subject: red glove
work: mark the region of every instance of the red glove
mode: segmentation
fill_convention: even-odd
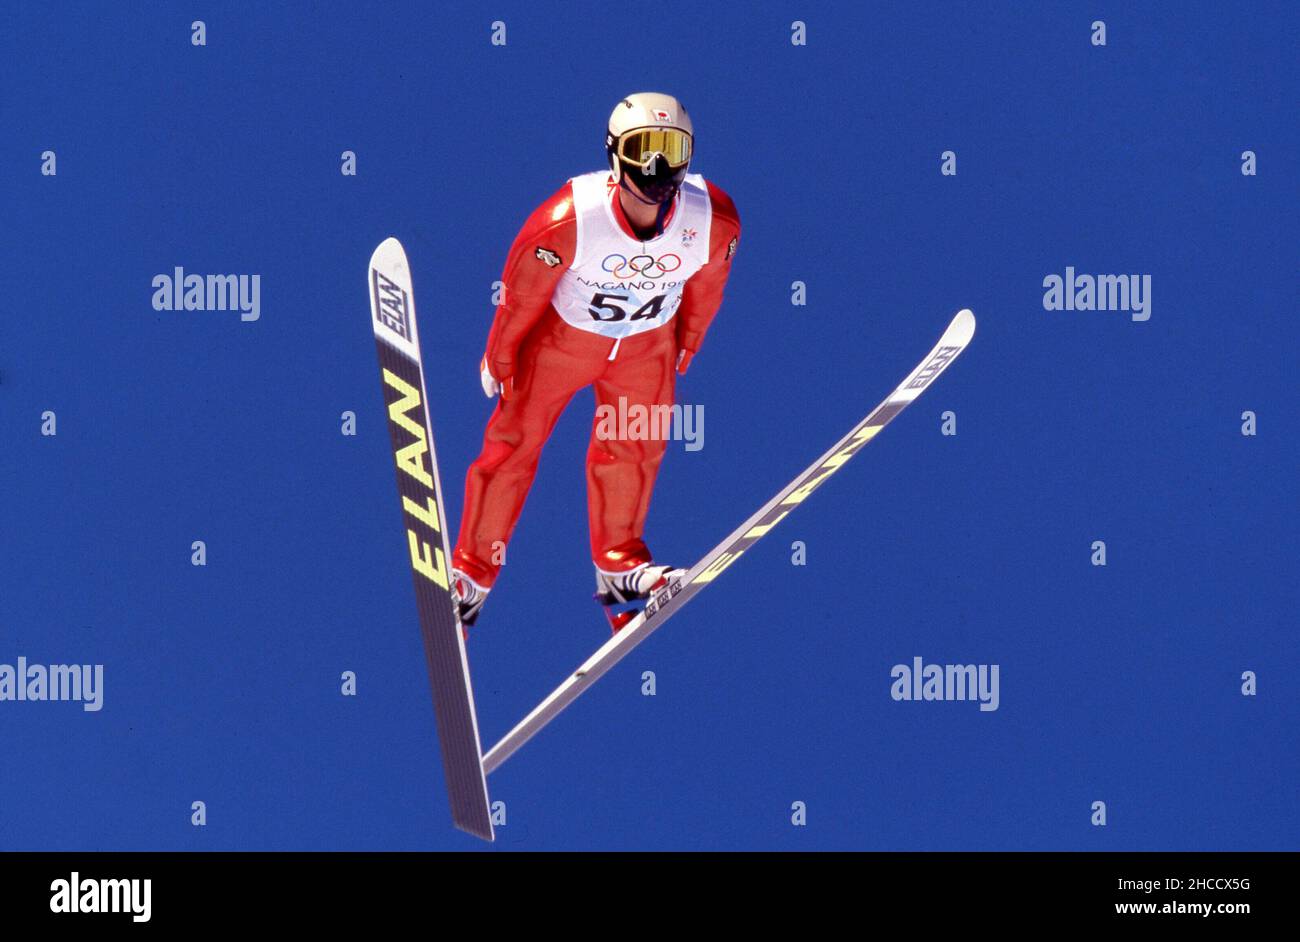
[[[680,375],[684,375],[688,369],[694,352],[683,349],[679,351],[676,367],[676,372]]]

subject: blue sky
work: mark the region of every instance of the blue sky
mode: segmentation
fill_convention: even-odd
[[[1294,6],[1063,4],[706,5],[669,2],[615,17],[606,5],[326,4],[295,8],[74,5],[56,18],[34,4],[17,9],[0,43],[5,303],[0,325],[0,662],[104,664],[104,708],[0,701],[0,849],[482,849],[450,826],[385,430],[363,278],[372,247],[395,234],[411,256],[437,443],[452,521],[489,412],[476,377],[504,252],[528,212],[568,177],[601,166],[607,112],[628,91],[669,90],[688,104],[698,130],[695,168],[733,195],[745,227],[724,306],[678,394],[706,414],[703,449],[669,449],[647,534],[661,560],[689,565],[847,430],[912,368],[959,307],[973,308],[980,328],[963,358],[841,473],[489,781],[508,813],[499,849],[1295,849],[1296,400],[1289,348],[1295,300]],[[592,404],[587,392],[562,417],[470,651],[484,737],[494,741],[607,637],[591,592],[582,468]],[[261,316],[153,310],[151,279],[174,270],[261,275]],[[1000,707],[890,699],[891,667],[927,662],[1000,665]],[[1151,320],[1116,312],[1043,310],[1044,277],[1075,271],[1151,275]],[[807,20],[807,46],[790,44],[790,22]],[[192,19],[206,20],[207,46],[190,45]],[[340,696],[342,672],[357,673],[358,696]],[[192,541],[207,543],[207,566],[190,565]],[[1106,21],[1107,45],[1091,45],[1091,21]],[[358,435],[339,434],[344,410],[358,415]],[[1090,565],[1093,541],[1106,541],[1107,566]],[[190,825],[192,802],[206,802],[207,826]],[[357,176],[339,174],[344,150],[357,154]],[[1258,674],[1258,695],[1242,696],[1242,672]],[[655,671],[657,696],[641,696],[642,672]],[[495,18],[506,22],[506,46],[489,43]],[[1258,434],[1241,435],[1243,411],[1257,413]],[[1090,824],[1093,802],[1106,802],[1107,826]],[[807,305],[790,305],[792,282],[807,285]],[[794,540],[806,544],[807,566],[790,565]],[[57,175],[41,175],[42,152],[56,153]],[[939,433],[944,411],[956,413],[957,435]]]

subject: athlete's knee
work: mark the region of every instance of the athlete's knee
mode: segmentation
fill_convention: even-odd
[[[604,439],[593,435],[589,448],[589,458],[593,463],[606,464],[617,464],[658,465],[666,452],[667,442],[660,438],[620,438]]]
[[[499,436],[491,434],[486,438],[483,450],[474,464],[475,469],[484,472],[509,472],[521,473],[536,468],[547,436],[529,432]]]

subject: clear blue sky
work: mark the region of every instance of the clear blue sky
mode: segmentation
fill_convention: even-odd
[[[912,367],[960,306],[976,310],[979,332],[965,356],[856,460],[490,780],[509,812],[499,848],[1272,849],[1297,847],[1295,392],[1295,5],[1131,4],[658,4],[538,4],[92,5],[11,10],[0,40],[4,311],[0,316],[0,663],[103,663],[105,707],[0,702],[0,849],[480,849],[450,825],[388,447],[363,277],[371,248],[396,234],[412,259],[435,430],[452,521],[489,412],[476,376],[504,252],[527,213],[569,176],[601,166],[604,119],[627,91],[675,92],[696,119],[697,169],[733,195],[745,228],[726,301],[679,394],[705,410],[705,448],[669,450],[651,513],[649,541],[662,560],[689,565],[846,430]],[[471,650],[483,735],[494,741],[605,638],[607,629],[591,597],[582,466],[592,400],[582,395],[561,420]],[[913,659],[1000,665],[1000,707],[892,701],[889,668]],[[152,310],[150,280],[173,270],[260,274],[262,317]],[[1042,309],[1042,279],[1066,270],[1152,275],[1152,316]],[[796,16],[808,20],[808,46],[788,42]],[[192,19],[207,21],[207,47],[189,45]],[[489,44],[491,19],[506,20],[508,45]],[[339,695],[341,672],[357,672],[359,696]],[[1092,541],[1107,542],[1108,566],[1089,565]],[[1239,434],[1244,409],[1258,413],[1258,436]],[[345,409],[360,417],[355,438],[338,433]],[[194,800],[207,802],[207,827],[189,825]],[[790,825],[791,802],[807,803],[808,826]],[[190,566],[190,543],[202,539],[209,565]],[[1088,41],[1094,19],[1108,24],[1104,49]],[[357,153],[357,176],[339,174],[342,151]],[[943,151],[957,152],[957,176],[939,174]],[[788,303],[794,280],[807,283],[807,306]],[[1258,696],[1240,695],[1246,670],[1258,672]],[[1088,823],[1096,800],[1109,808],[1105,829]],[[57,413],[57,437],[39,434],[44,411]],[[57,177],[39,174],[45,150],[57,153]],[[943,411],[956,412],[958,435],[939,434]],[[793,540],[807,544],[807,566],[790,565]],[[1258,175],[1240,173],[1243,150],[1258,154]],[[640,695],[645,670],[657,673],[657,697]]]

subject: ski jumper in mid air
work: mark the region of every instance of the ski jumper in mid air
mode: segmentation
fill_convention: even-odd
[[[609,120],[606,144],[611,169],[572,178],[530,216],[512,245],[503,273],[504,293],[493,322],[481,368],[484,392],[501,398],[486,428],[482,451],[467,474],[464,509],[453,559],[453,580],[462,624],[473,624],[498,574],[510,538],[535,475],[541,451],[563,409],[577,391],[593,385],[598,408],[607,405],[617,414],[658,415],[673,405],[675,374],[685,372],[719,307],[741,229],[731,198],[700,175],[687,173],[694,143],[691,119],[673,96],[641,92],[619,102]],[[607,435],[607,423],[595,422],[586,463],[590,539],[599,600],[606,605],[615,631],[632,616],[614,609],[644,600],[678,570],[654,563],[642,529],[666,442],[662,435]]]

